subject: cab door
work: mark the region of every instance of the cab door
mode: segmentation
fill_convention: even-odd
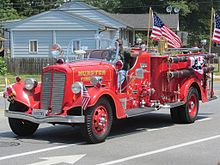
[[[126,78],[126,86],[123,88],[125,88],[122,92],[122,93],[126,93],[127,100],[126,101],[126,109],[129,109],[138,108],[142,106],[141,102],[144,103],[145,101],[146,105],[145,105],[146,107],[149,103],[150,97],[148,94],[150,89],[151,81],[151,76],[150,72],[151,68],[150,61],[151,61],[150,54],[146,52],[141,52],[143,53],[138,52],[138,56],[134,58],[133,62],[132,67],[130,70],[128,70]]]

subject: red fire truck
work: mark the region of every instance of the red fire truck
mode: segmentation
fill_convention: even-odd
[[[20,77],[16,77],[16,82],[8,86],[4,96],[10,102],[9,107],[5,109],[5,114],[8,118],[10,127],[13,132],[20,136],[27,136],[33,134],[41,123],[60,124],[79,125],[86,140],[91,143],[96,143],[103,142],[109,134],[112,125],[113,119],[122,119],[140,115],[166,108],[170,109],[171,118],[174,123],[192,123],[196,120],[199,108],[199,101],[206,102],[215,98],[213,90],[213,73],[214,67],[210,65],[210,61],[214,56],[214,54],[205,53],[200,50],[190,49],[176,49],[168,51],[161,55],[154,51],[145,51],[140,48],[135,48],[130,50],[129,68],[126,72],[125,80],[120,86],[118,82],[120,75],[120,71],[123,67],[123,62],[118,58],[119,54],[118,49],[111,49],[89,50],[87,46],[80,50],[71,50],[72,56],[72,60],[63,53],[59,45],[54,45],[52,49],[56,55],[64,55],[57,60],[56,64],[44,67],[42,71],[41,83],[31,78],[22,81]]]

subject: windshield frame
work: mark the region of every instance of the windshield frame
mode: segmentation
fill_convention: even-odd
[[[64,55],[66,63],[67,62],[77,61],[84,60],[98,60],[107,62],[114,63],[118,60],[119,52],[119,42],[104,38],[82,38],[80,39],[72,39],[68,44],[66,52]],[[109,56],[110,60],[108,60],[105,58],[90,58],[92,52],[96,52],[96,51],[102,54],[100,55],[101,57],[103,52],[108,52],[109,54],[112,53],[111,57],[110,58]],[[84,41],[85,40],[93,40],[97,43],[95,44],[99,43],[98,46],[100,48],[96,49],[88,49],[88,46],[84,45],[81,45],[82,41]],[[79,43],[79,50],[73,50],[73,43],[74,43],[77,42]],[[102,42],[104,42],[105,45],[103,47],[105,47],[105,49],[102,48]],[[89,54],[87,53],[90,52]]]

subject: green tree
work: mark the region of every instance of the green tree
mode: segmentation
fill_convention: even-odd
[[[59,5],[63,3],[63,0],[31,0],[10,0],[14,8],[15,9],[16,9],[20,16],[27,17],[38,14],[42,12],[50,10],[50,9],[58,7]]]
[[[3,58],[0,57],[0,75],[2,75],[2,76],[6,74],[7,72],[7,68],[6,63]]]
[[[117,8],[121,6],[121,2],[118,0],[84,0],[84,2],[88,4],[104,10],[109,12],[114,13]]]
[[[165,9],[169,4],[173,7],[178,7],[180,10],[179,14],[180,22],[180,30],[189,32],[189,38],[191,44],[202,39],[209,39],[210,20],[211,8],[212,4],[216,11],[220,13],[220,0],[212,0],[208,1],[200,0],[177,0],[179,1],[171,0],[136,0],[82,0],[82,1],[98,8],[102,9],[111,13],[147,13],[150,6],[152,7],[155,12],[160,13],[166,13]],[[0,20],[7,20],[20,18],[27,17],[55,8],[64,3],[64,0],[0,0]]]
[[[11,6],[10,1],[11,0],[0,0],[0,20],[3,21],[8,20],[15,19],[19,18],[19,16],[16,10]]]
[[[196,41],[200,41],[202,39],[209,39],[210,21],[211,9],[212,3],[210,2],[213,2],[213,7],[217,10],[215,11],[220,11],[220,0],[213,0],[209,1],[199,0],[181,0],[177,1],[173,0],[159,0],[155,1],[143,0],[117,0],[119,1],[113,0],[114,1],[97,0],[91,1],[93,0],[86,0],[86,2],[92,5],[103,9],[104,10],[111,12],[118,13],[147,13],[150,6],[152,7],[155,12],[162,13],[166,13],[165,8],[170,5],[173,7],[178,7],[180,10],[179,14],[180,22],[180,30],[189,32],[189,41],[191,45]]]

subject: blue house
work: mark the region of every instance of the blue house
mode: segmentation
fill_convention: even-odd
[[[133,44],[135,39],[135,29],[134,25],[136,25],[135,20],[141,20],[139,19],[134,19],[131,25],[129,25],[130,20],[125,20],[125,18],[134,18],[129,15],[123,15],[123,17],[119,17],[106,12],[88,5],[82,2],[73,1],[64,4],[59,8],[50,10],[14,23],[6,24],[5,28],[8,33],[6,33],[9,43],[8,43],[11,53],[11,57],[47,57],[50,53],[50,47],[55,43],[59,43],[65,52],[67,49],[68,44],[71,40],[75,40],[72,43],[72,49],[78,49],[82,46],[86,45],[90,48],[98,48],[102,45],[94,38],[101,35],[101,38],[106,38],[110,40],[115,40],[118,38],[122,38],[124,42],[124,45]],[[174,17],[170,15],[169,17],[172,22],[172,26],[176,30],[178,29],[179,21],[178,15]],[[147,26],[144,24],[142,24],[142,31],[144,28],[147,32]],[[87,38],[92,38],[89,40],[84,40]],[[147,13],[144,16],[143,18],[147,17]],[[143,22],[147,22],[148,21],[144,19]]]
[[[82,45],[89,45],[90,48],[97,48],[101,45],[95,40],[83,40],[83,38],[94,38],[98,35],[108,39],[113,40],[119,38],[120,32],[130,27],[120,22],[104,12],[99,10],[91,10],[95,8],[82,2],[69,2],[60,7],[56,9],[45,12],[39,14],[17,22],[6,25],[9,35],[11,57],[47,57],[49,53],[51,45],[55,43],[59,43],[65,51],[69,42],[74,39],[73,47],[76,47],[76,49]],[[81,43],[80,40],[84,41],[89,43]]]

